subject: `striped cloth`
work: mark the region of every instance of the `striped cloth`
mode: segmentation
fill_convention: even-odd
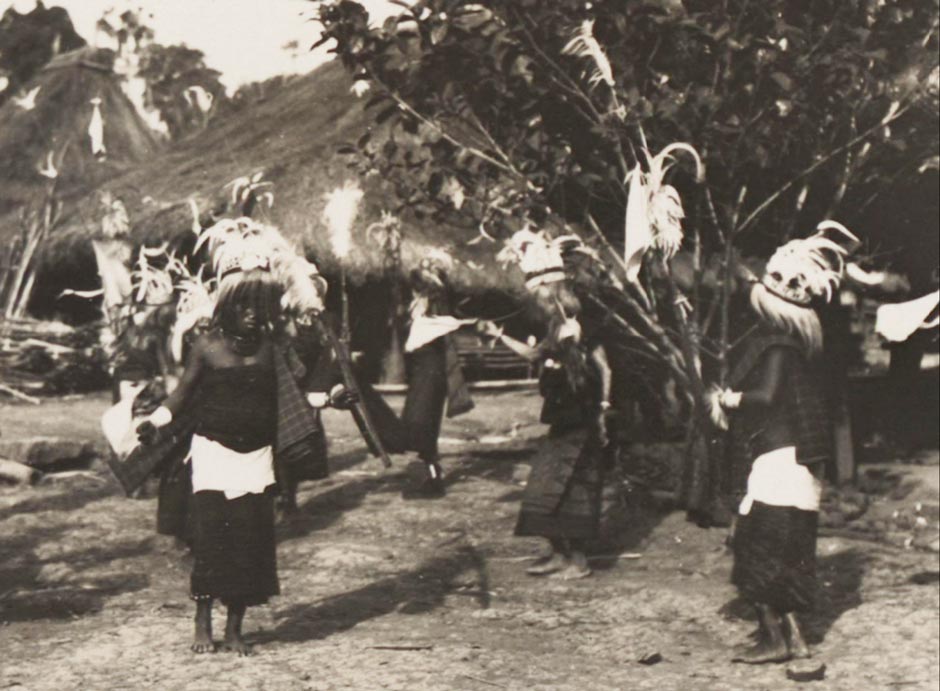
[[[277,383],[277,404],[278,408],[277,429],[275,448],[275,466],[279,479],[283,476],[284,466],[292,466],[304,462],[315,461],[319,466],[312,472],[305,475],[308,477],[325,477],[327,472],[325,455],[321,453],[322,442],[320,438],[323,432],[318,422],[316,414],[307,401],[297,382],[303,379],[306,373],[306,369],[294,351],[289,348],[282,349],[277,348],[274,355],[275,374]]]

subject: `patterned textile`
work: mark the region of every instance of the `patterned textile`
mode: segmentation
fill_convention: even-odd
[[[156,441],[149,445],[137,445],[123,461],[112,455],[108,457],[108,466],[128,496],[138,489],[151,474],[164,463],[169,464],[174,460],[187,455],[191,436],[197,421],[191,416],[179,416],[164,428],[160,428]]]
[[[325,478],[328,473],[326,456],[323,452],[322,428],[315,412],[306,400],[297,383],[305,376],[306,370],[293,350],[277,348],[274,354],[275,375],[277,383],[277,431],[275,449],[275,469],[279,479],[285,476],[285,467],[302,465],[308,468],[301,474],[306,478]]]
[[[768,350],[773,347],[784,347],[792,349],[798,356],[792,360],[797,364],[787,374],[787,382],[785,395],[771,414],[788,415],[796,434],[797,459],[800,464],[807,465],[827,460],[832,456],[831,424],[829,407],[822,389],[821,379],[800,343],[790,336],[771,335],[755,338],[731,374],[729,384],[733,390],[741,391],[748,378],[752,375]],[[749,461],[761,453],[770,449],[758,449],[756,453],[749,455]]]
[[[262,494],[248,494],[228,501],[222,492],[204,491],[193,493],[193,553],[194,561],[191,577],[191,597],[198,599],[212,598],[221,600],[223,604],[241,603],[250,606],[266,603],[270,596],[279,594],[276,559],[273,498],[272,487]]]
[[[733,541],[734,563],[731,579],[743,597],[751,602],[770,605],[782,613],[812,609],[816,590],[816,544],[818,513],[790,507],[771,506],[755,500],[748,515],[739,517]]]
[[[471,411],[475,406],[468,387],[463,375],[456,346],[452,337],[444,337],[445,347],[447,383],[447,390],[448,396],[446,413],[448,418],[453,418]]]
[[[515,530],[516,536],[537,536],[549,538],[590,539],[596,538],[599,532],[604,474],[607,467],[605,450],[599,447],[593,434],[585,429],[576,429],[557,435],[550,435],[544,439],[537,453],[523,496],[521,509]]]
[[[771,411],[737,411],[728,436],[728,457],[722,479],[722,492],[731,503],[739,502],[745,493],[746,484],[754,459],[772,448],[766,448],[762,441],[762,432],[770,416],[785,416],[795,438],[791,440],[797,451],[797,462],[803,465],[824,465],[832,459],[832,433],[830,409],[822,388],[822,378],[815,370],[814,363],[808,360],[799,342],[788,336],[755,336],[729,376],[729,386],[736,391],[745,390],[762,375],[761,365],[767,352],[774,347],[786,347],[792,353],[783,396]]]
[[[292,351],[276,348],[274,359],[277,388],[277,432],[275,448],[275,471],[279,485],[287,477],[285,467],[294,467],[291,477],[306,479],[316,479],[328,476],[328,470],[324,444],[323,429],[315,412],[306,401],[294,377],[303,378],[305,369]],[[197,416],[185,413],[180,414],[168,425],[160,430],[155,444],[137,446],[123,462],[113,457],[108,460],[109,466],[129,497],[164,461],[189,447],[191,436],[197,424]]]

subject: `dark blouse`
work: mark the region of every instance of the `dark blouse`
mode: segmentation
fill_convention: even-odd
[[[208,370],[203,373],[200,379],[195,410],[197,420],[196,433],[234,450],[243,453],[274,444],[277,431],[277,385],[273,368],[260,364],[250,364]]]

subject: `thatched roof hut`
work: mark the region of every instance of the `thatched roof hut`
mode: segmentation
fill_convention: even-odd
[[[49,180],[38,171],[52,164],[58,171],[57,190],[61,199],[68,204],[107,180],[154,155],[161,146],[121,89],[119,79],[113,72],[114,52],[109,50],[85,47],[55,57],[21,90],[21,94],[33,97],[24,104],[11,97],[0,109],[0,241],[8,239],[16,226],[9,213],[32,201]],[[95,109],[91,99],[100,99],[99,110],[102,117],[106,154],[98,157],[92,152],[88,129]]]
[[[351,80],[338,63],[328,63],[307,75],[290,79],[261,101],[212,121],[204,131],[191,135],[152,160],[110,180],[102,186],[124,202],[130,216],[134,242],[152,244],[191,234],[191,200],[195,202],[204,220],[208,215],[231,213],[228,183],[238,177],[263,171],[264,179],[273,183],[274,207],[262,213],[319,264],[324,273],[335,274],[338,267],[322,217],[325,194],[356,174],[348,168],[348,159],[336,152],[342,143],[356,140],[371,126],[372,116],[350,92]],[[516,288],[517,277],[507,277],[494,262],[495,245],[466,245],[472,238],[450,228],[406,223],[403,228],[402,265],[407,273],[431,248],[446,248],[459,260],[452,276],[455,287],[467,293]],[[78,256],[91,256],[88,239],[98,231],[101,208],[92,194],[77,202],[63,228],[51,239],[44,262],[47,270],[60,271]],[[364,210],[356,227],[354,250],[345,265],[354,283],[380,277],[384,262],[380,248],[365,235],[365,228],[388,207],[386,198],[367,180]]]

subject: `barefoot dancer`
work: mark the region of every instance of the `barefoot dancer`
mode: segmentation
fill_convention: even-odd
[[[219,600],[228,608],[224,647],[244,656],[252,652],[242,637],[242,622],[247,606],[260,605],[279,592],[275,550],[274,507],[276,476],[285,476],[285,466],[307,451],[318,431],[311,409],[296,386],[289,355],[274,337],[283,301],[289,305],[298,280],[311,280],[296,274],[286,277],[276,267],[298,259],[272,254],[273,238],[258,239],[251,234],[264,228],[242,218],[235,229],[210,248],[220,284],[211,330],[197,339],[178,387],[138,430],[144,442],[151,441],[177,417],[195,418],[191,447],[193,502],[193,568],[191,576],[191,597],[197,602],[194,653],[215,651],[210,617],[214,600]],[[300,303],[307,309],[319,301],[312,282]]]
[[[527,286],[533,293],[537,305],[549,321],[549,336],[535,349],[504,335],[491,325],[483,326],[517,353],[531,360],[541,360],[543,365],[539,388],[544,398],[541,421],[550,426],[549,434],[540,447],[527,483],[515,532],[516,536],[536,536],[548,538],[550,553],[527,571],[531,575],[555,575],[567,579],[583,578],[591,574],[585,551],[586,543],[599,535],[604,477],[617,453],[608,434],[612,378],[605,348],[597,338],[597,331],[587,332],[576,318],[583,315],[580,302],[567,284],[560,249],[539,235],[523,231],[514,237],[527,278]]]
[[[752,286],[750,300],[759,320],[759,331],[752,337],[729,379],[730,389],[712,393],[712,417],[721,428],[729,424],[735,455],[753,461],[733,538],[734,560],[732,579],[743,597],[753,603],[759,616],[761,640],[755,646],[737,651],[734,661],[757,664],[811,656],[795,614],[810,609],[814,598],[816,534],[821,487],[819,481],[831,452],[831,427],[816,365],[822,348],[822,328],[811,303],[818,298],[828,300],[840,281],[845,249],[819,234],[807,239],[788,242],[771,257],[762,280]],[[836,228],[855,240],[844,228],[830,222],[819,228]]]

